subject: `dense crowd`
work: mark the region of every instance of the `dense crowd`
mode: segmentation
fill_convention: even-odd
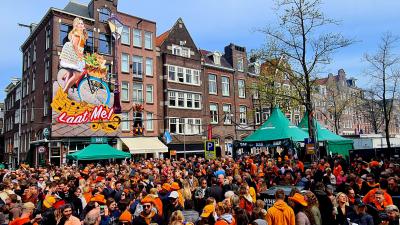
[[[25,224],[40,225],[95,225],[133,224],[138,225],[160,224],[181,225],[185,224],[246,225],[250,224],[263,225],[337,225],[352,224],[366,225],[379,224],[386,225],[399,224],[399,210],[393,199],[399,196],[399,181],[400,167],[396,160],[365,160],[358,158],[349,163],[340,156],[328,157],[312,163],[305,167],[303,162],[290,156],[274,158],[268,155],[261,154],[256,156],[244,156],[237,160],[227,157],[216,160],[207,160],[196,157],[178,160],[162,159],[143,159],[137,162],[127,160],[117,164],[99,164],[52,166],[33,168],[23,164],[16,170],[0,169],[0,224],[21,225]],[[270,207],[266,207],[263,194],[267,189],[277,185],[292,186],[292,191],[285,194],[284,190],[279,189],[274,193],[275,201]]]

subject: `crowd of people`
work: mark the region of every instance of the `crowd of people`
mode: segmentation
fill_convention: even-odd
[[[318,160],[307,166],[301,161],[290,156],[274,158],[263,153],[255,156],[245,156],[235,160],[229,157],[212,160],[196,157],[178,160],[162,159],[143,159],[139,161],[127,161],[111,164],[94,163],[83,165],[48,166],[35,168],[24,165],[15,170],[0,169],[0,225],[8,224],[13,225],[114,225],[118,224],[133,225],[165,224],[170,225],[201,225],[205,224],[214,225],[343,225],[348,224],[371,225],[375,224],[388,225],[399,224],[399,210],[393,200],[400,195],[399,182],[400,167],[397,160],[365,160],[358,158],[349,163],[339,155]],[[274,203],[266,208],[264,192],[269,188],[277,185],[293,187],[290,193],[278,188],[274,195]]]

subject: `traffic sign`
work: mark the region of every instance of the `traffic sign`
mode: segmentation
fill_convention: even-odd
[[[39,146],[38,149],[39,154],[40,153],[44,153],[46,150],[47,149],[43,146]]]
[[[216,159],[216,154],[215,143],[214,141],[206,140],[205,143],[205,158],[208,159]]]

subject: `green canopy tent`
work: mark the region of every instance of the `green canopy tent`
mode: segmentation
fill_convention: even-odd
[[[243,142],[268,142],[278,140],[289,139],[296,142],[304,141],[305,138],[308,138],[308,134],[304,131],[296,126],[291,124],[290,122],[278,107],[274,107],[272,111],[271,115],[265,123],[257,130],[255,132],[244,139]]]
[[[316,138],[318,142],[326,142],[326,147],[327,152],[330,152],[340,154],[346,157],[349,157],[349,150],[353,149],[353,140],[345,138],[334,133],[329,130],[321,125],[319,122],[314,119],[314,123],[317,131],[316,134]],[[304,131],[308,131],[308,115],[306,112],[303,118],[299,124],[298,127],[304,130]]]
[[[90,144],[90,145],[83,149],[74,153],[67,155],[67,159],[76,160],[98,160],[111,159],[115,159],[130,158],[132,154],[125,152],[121,151],[114,148],[107,144]]]

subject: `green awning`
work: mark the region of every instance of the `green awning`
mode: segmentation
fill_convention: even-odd
[[[318,142],[326,142],[327,150],[329,152],[340,154],[344,156],[349,156],[349,150],[353,149],[353,140],[345,138],[332,132],[326,128],[324,127],[314,118],[314,123],[317,130],[316,134],[316,138]],[[299,123],[298,127],[306,131],[308,130],[308,115],[306,112],[301,122]]]
[[[124,152],[116,149],[107,144],[90,144],[90,145],[83,149],[74,153],[67,155],[67,159],[76,160],[95,160],[114,159],[129,158],[131,157],[130,153]]]
[[[282,112],[279,108],[275,107],[272,111],[271,115],[265,123],[257,130],[252,134],[247,137],[242,141],[247,142],[265,142],[278,140],[289,139],[293,141],[304,141],[305,138],[308,138],[308,133],[304,131],[296,126],[291,124],[290,122]]]

